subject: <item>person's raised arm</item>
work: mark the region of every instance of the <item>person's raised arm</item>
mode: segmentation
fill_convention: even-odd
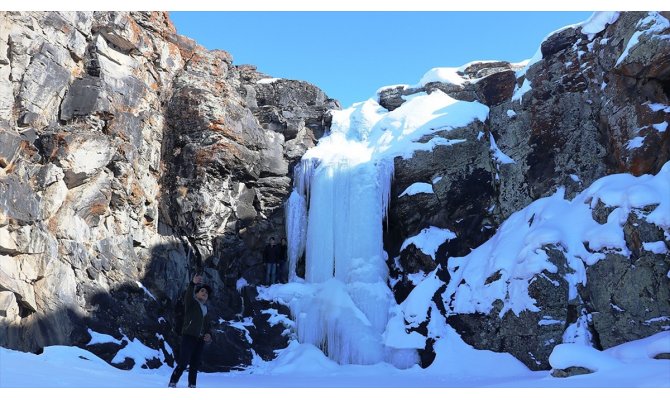
[[[194,295],[194,291],[195,285],[202,283],[203,278],[200,274],[196,273],[193,277],[188,286],[184,297],[184,303],[186,304],[190,304],[194,302],[195,302]]]

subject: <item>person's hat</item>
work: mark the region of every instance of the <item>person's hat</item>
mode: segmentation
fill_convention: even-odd
[[[212,292],[212,288],[209,285],[205,284],[197,284],[195,288],[195,293],[199,292],[203,288],[207,290],[208,294],[208,296],[211,296]]]

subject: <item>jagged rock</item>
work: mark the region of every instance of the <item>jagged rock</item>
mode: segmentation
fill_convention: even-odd
[[[206,372],[215,371],[227,371],[243,369],[252,363],[252,354],[250,344],[243,330],[227,325],[216,327],[212,345],[211,343],[204,353],[202,370]]]
[[[54,121],[55,113],[63,91],[68,83],[70,77],[70,73],[67,68],[70,57],[68,52],[61,48],[47,43],[43,43],[38,53],[32,58],[23,78],[19,93],[21,109],[20,125],[30,125],[36,127],[45,127]]]
[[[503,71],[488,75],[476,83],[476,92],[478,93],[478,97],[483,104],[490,106],[494,106],[508,100],[512,97],[516,81],[516,76],[514,71],[510,70],[503,70]]]
[[[467,128],[457,129],[449,132],[448,139],[464,139],[466,141],[448,146],[438,146],[431,152],[417,152],[407,160],[396,158],[394,182],[392,189],[388,223],[395,228],[386,234],[387,247],[393,257],[397,254],[403,241],[430,226],[451,229],[457,237],[439,248],[435,258],[436,262],[444,265],[448,256],[462,256],[485,241],[493,233],[491,219],[491,207],[496,201],[495,164],[489,151],[490,144],[487,137],[479,134],[484,127],[477,123]],[[422,194],[398,197],[405,189],[416,182],[431,183],[434,194]],[[443,160],[456,160],[463,160],[446,164]]]
[[[21,148],[21,138],[17,135],[7,132],[2,132],[0,135],[0,168],[6,168],[12,164],[15,158],[18,154]]]
[[[0,317],[5,318],[9,320],[15,320],[20,318],[19,306],[16,301],[16,298],[14,293],[10,291],[0,291]]]
[[[670,314],[670,283],[666,275],[670,267],[668,256],[645,252],[636,260],[632,260],[617,254],[608,254],[606,258],[587,269],[587,286],[579,291],[587,303],[587,308],[593,317],[593,324],[600,346],[605,349],[633,340],[648,336],[660,331],[665,323],[663,317]]]
[[[595,372],[587,368],[581,367],[570,367],[563,369],[552,369],[551,376],[558,378],[564,378],[578,375],[589,374]]]
[[[566,28],[555,33],[542,42],[540,49],[542,54],[543,59],[548,59],[556,55],[560,52],[569,48],[577,41],[578,37],[577,29],[573,28]]]
[[[547,248],[549,259],[559,270],[555,273],[545,271],[531,279],[528,290],[529,295],[536,300],[537,312],[523,311],[517,315],[510,311],[501,316],[502,301],[496,300],[489,315],[477,314],[458,314],[450,316],[446,319],[459,333],[464,341],[476,348],[510,353],[524,363],[532,370],[550,369],[548,360],[554,346],[561,343],[563,332],[567,326],[568,316],[568,285],[564,277],[568,270],[567,262],[562,252],[554,248]]]
[[[405,101],[402,97],[403,94],[405,94],[405,88],[402,86],[398,86],[396,87],[388,88],[380,92],[379,95],[378,103],[383,107],[389,111],[392,111],[400,107]]]
[[[92,27],[92,33],[99,33],[111,44],[122,52],[127,53],[138,52],[148,56],[152,52],[150,40],[148,36],[135,20],[128,13],[112,12],[100,12],[96,14],[95,24]]]
[[[0,204],[3,204],[3,219],[8,218],[14,219],[26,223],[34,222],[40,219],[40,211],[39,198],[29,185],[25,185],[21,179],[15,174],[0,178]]]
[[[646,221],[644,218],[640,218],[640,216],[648,215],[649,212],[654,211],[651,209],[641,211],[639,210],[634,210],[628,215],[628,219],[624,225],[624,237],[627,247],[632,253],[631,257],[636,260],[644,250],[645,252],[644,243],[661,242],[665,240],[664,231],[659,227]]]
[[[461,85],[444,82],[428,82],[422,87],[395,86],[386,88],[380,91],[378,103],[390,112],[401,106],[406,101],[401,97],[423,92],[430,94],[435,90],[439,90],[458,100],[467,101],[478,101],[486,105],[493,106],[508,100],[512,97],[514,87],[516,83],[515,68],[509,62],[502,61],[485,62],[473,62],[458,73],[465,78],[477,80],[473,83],[468,81]]]
[[[69,121],[76,117],[83,117],[91,114],[95,111],[109,110],[110,107],[105,95],[102,91],[102,81],[100,77],[94,76],[85,76],[74,81],[67,92],[61,106],[60,115],[60,120]]]
[[[418,272],[423,272],[425,273],[433,271],[437,266],[434,260],[429,256],[420,251],[414,244],[410,244],[407,248],[400,253],[400,260],[401,264],[405,269],[405,274],[414,274]]]

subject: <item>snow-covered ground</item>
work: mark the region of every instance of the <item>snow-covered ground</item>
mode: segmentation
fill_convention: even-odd
[[[201,388],[467,388],[501,387],[522,388],[595,387],[604,388],[627,387],[670,388],[670,360],[655,360],[652,355],[670,352],[670,332],[663,332],[642,340],[627,343],[602,352],[576,344],[558,345],[551,358],[552,364],[563,366],[586,366],[597,372],[565,378],[553,378],[548,371],[533,372],[508,354],[475,349],[464,343],[454,331],[447,327],[444,338],[435,345],[437,356],[430,368],[422,369],[416,366],[403,371],[383,362],[375,365],[340,365],[325,357],[321,351],[311,345],[292,342],[272,362],[260,362],[246,370],[227,373],[199,373],[197,385]],[[154,370],[137,369],[130,371],[120,370],[111,366],[90,352],[75,347],[51,346],[39,355],[0,348],[0,388],[7,388],[161,388],[166,387],[171,371],[167,366]],[[179,387],[185,386],[187,380],[183,376]]]

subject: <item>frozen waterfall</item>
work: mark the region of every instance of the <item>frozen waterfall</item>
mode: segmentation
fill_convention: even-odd
[[[394,156],[409,157],[417,150],[432,150],[435,146],[461,143],[461,139],[452,140],[437,136],[427,142],[418,140],[434,132],[468,124],[474,119],[485,120],[489,109],[477,102],[464,104],[439,91],[429,95],[417,96],[390,113],[373,100],[358,103],[351,108],[333,113],[332,134],[323,137],[317,146],[308,151],[294,171],[294,189],[286,205],[286,221],[290,283],[272,291],[272,297],[288,304],[295,320],[298,341],[318,346],[332,359],[343,364],[372,364],[386,361],[398,367],[408,367],[419,362],[417,350],[423,348],[426,342],[416,333],[406,334],[401,308],[396,302],[388,284],[387,256],[383,247],[383,226],[389,204]],[[305,279],[300,279],[295,272],[298,260],[305,256]]]
[[[314,297],[304,303],[292,305],[292,311],[297,318],[298,339],[302,342],[317,345],[333,359],[341,363],[373,364],[385,360],[385,350],[381,339],[387,324],[391,307],[395,302],[387,283],[388,273],[383,246],[382,226],[389,199],[392,164],[386,161],[364,162],[345,154],[340,158],[328,160],[305,158],[295,170],[296,187],[287,204],[287,226],[289,246],[289,275],[295,280],[295,267],[299,256],[305,251],[305,283],[319,286]]]

